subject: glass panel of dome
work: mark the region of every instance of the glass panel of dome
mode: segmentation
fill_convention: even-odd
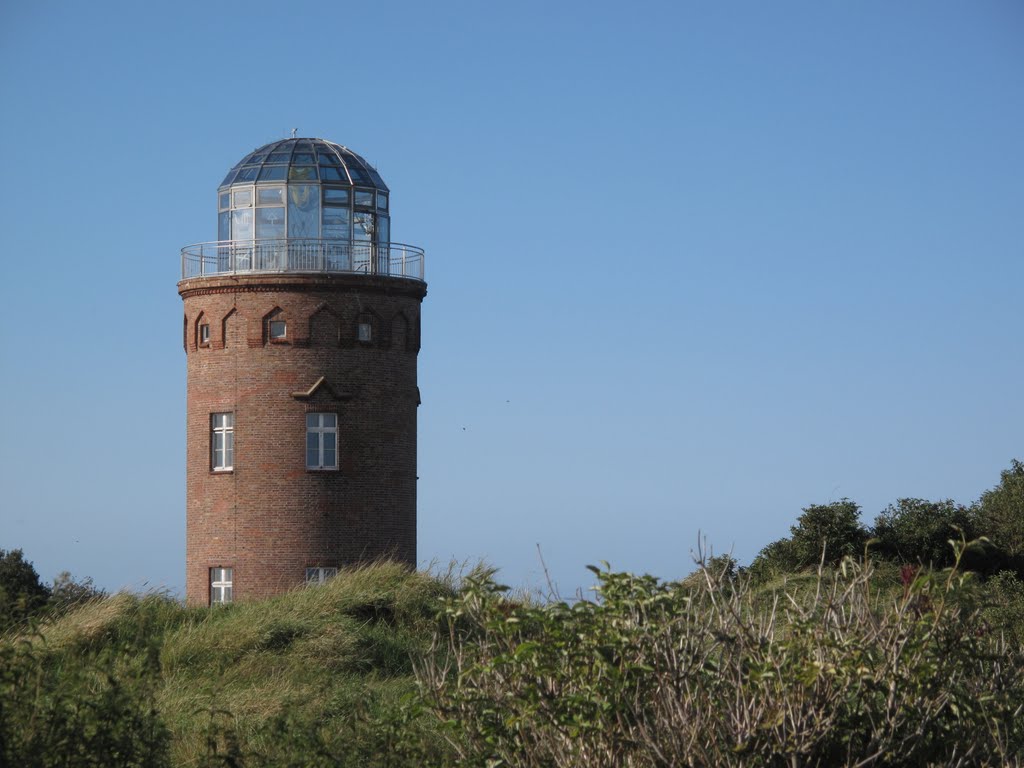
[[[388,207],[388,198],[386,194],[378,191],[377,196],[377,205],[378,209],[387,211]]]
[[[237,208],[244,207],[252,206],[252,196],[253,194],[252,187],[246,187],[234,190],[233,191],[233,207]]]
[[[296,165],[310,165],[315,163],[314,155],[311,153],[302,153],[296,152],[292,158],[292,163]]]
[[[319,238],[320,210],[319,189],[318,185],[288,185],[288,238]]]
[[[237,240],[243,240],[252,239],[253,235],[253,213],[252,209],[242,209],[232,211],[232,239]]]
[[[314,181],[318,179],[316,166],[293,166],[289,166],[289,181],[307,181],[312,180]]]
[[[367,190],[357,190],[355,192],[355,197],[354,201],[356,206],[374,207],[374,192]]]
[[[257,205],[283,205],[285,201],[284,198],[284,187],[257,187]]]
[[[264,166],[259,176],[259,181],[282,181],[286,180],[287,166],[281,165],[276,166]]]
[[[334,205],[343,205],[347,206],[349,202],[349,190],[327,187],[323,191],[324,200],[325,204]]]
[[[263,163],[266,158],[266,154],[255,154],[247,160],[247,165],[258,165]]]
[[[339,181],[348,182],[348,177],[343,174],[340,168],[336,167],[328,166],[320,168],[321,178],[326,181]]]
[[[222,182],[220,186],[225,186],[231,183],[237,173],[236,169],[231,169],[227,174]]]
[[[259,167],[253,166],[248,166],[241,169],[235,179],[235,183],[255,180],[259,170]]]
[[[346,207],[334,207],[326,206],[323,210],[323,232],[322,237],[328,239],[335,239],[348,240],[350,236],[350,210]]]
[[[275,152],[268,155],[267,163],[271,164],[284,163],[288,163],[290,156],[290,152]]]
[[[354,163],[349,163],[351,164],[347,164],[348,171],[353,183],[365,182],[364,176],[360,170],[356,167]]]
[[[285,234],[284,227],[285,220],[284,215],[284,206],[280,207],[274,207],[258,208],[256,212],[256,239],[279,239],[284,238]]]
[[[355,240],[371,241],[374,229],[373,222],[373,215],[369,213],[361,212],[356,211],[353,217],[354,226],[353,229],[353,236]]]
[[[380,176],[375,170],[371,168],[367,168],[366,171],[372,183],[379,188],[387,188],[383,180]]]
[[[340,162],[335,154],[329,150],[325,150],[318,153],[318,161],[321,166],[328,165],[333,165],[335,166],[340,164]]]

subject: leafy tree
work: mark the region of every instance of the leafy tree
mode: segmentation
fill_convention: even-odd
[[[952,565],[954,560],[954,551],[949,541],[975,538],[971,510],[950,500],[932,502],[920,499],[904,498],[890,506],[875,519],[873,534],[878,540],[878,551],[888,559],[904,563],[918,563],[940,568]]]
[[[1024,561],[1024,462],[1014,459],[1010,468],[1002,472],[1000,483],[982,495],[975,509],[975,523],[979,534],[988,537],[1007,557],[1019,561]]]
[[[755,581],[762,582],[786,573],[790,573],[813,567],[822,562],[826,565],[837,565],[844,557],[861,555],[870,533],[859,522],[860,508],[855,502],[845,499],[825,505],[814,505],[804,508],[795,525],[791,527],[791,537],[772,542],[761,550],[751,565],[750,572]]]
[[[836,565],[846,556],[861,556],[869,534],[859,521],[860,507],[852,501],[845,499],[825,505],[812,505],[804,509],[795,526],[791,527],[793,554],[800,568],[814,566],[824,558],[825,565]]]
[[[770,543],[762,548],[751,564],[750,573],[753,580],[759,584],[799,570],[800,566],[792,540],[788,538],[783,538]]]
[[[40,582],[39,576],[31,562],[25,560],[21,549],[7,551],[0,549],[0,632],[22,623],[45,608],[50,596],[50,590]]]

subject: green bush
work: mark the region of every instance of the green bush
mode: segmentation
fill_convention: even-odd
[[[1002,567],[1016,572],[1019,576],[1024,577],[1024,463],[1013,459],[1010,468],[1002,472],[999,484],[982,495],[974,510],[975,527],[979,534],[987,537],[998,551],[1002,559]]]
[[[955,555],[950,540],[959,540],[964,537],[971,539],[975,537],[970,510],[949,500],[936,502],[908,498],[899,500],[876,517],[872,536],[877,539],[875,550],[882,556],[899,563],[909,563],[941,568],[952,565]]]
[[[155,690],[160,677],[153,648],[139,656],[114,643],[95,656],[56,655],[42,645],[24,641],[0,643],[0,765],[28,768],[159,768],[169,765],[169,734],[155,707]]]
[[[74,579],[69,571],[62,571],[54,580],[47,607],[52,614],[59,615],[92,601],[101,599],[107,596],[106,592],[95,585],[91,577],[78,580]]]
[[[910,570],[902,591],[878,590],[871,567],[847,558],[836,571],[822,571],[810,588],[757,594],[743,577],[724,585],[715,571],[706,569],[704,582],[666,583],[651,577],[597,570],[598,600],[534,605],[509,602],[491,579],[476,580],[446,604],[446,629],[438,638],[438,654],[426,657],[417,670],[424,696],[447,730],[456,765],[537,767],[799,766],[918,766],[932,764],[1002,765],[1012,762],[1024,752],[1024,732],[1018,718],[1024,699],[1019,680],[1024,671],[1020,650],[985,629],[976,612],[968,609],[971,582],[954,570],[943,573]]]
[[[7,551],[0,549],[0,633],[12,628],[24,625],[28,619],[41,613],[50,598],[50,590],[40,582],[39,576],[31,562],[25,560],[22,550],[18,549]]]
[[[762,583],[785,574],[815,567],[821,564],[833,567],[846,557],[860,557],[869,538],[869,532],[859,523],[860,508],[848,498],[825,505],[812,505],[804,508],[795,525],[791,527],[791,537],[772,542],[761,550],[751,565],[751,573],[756,580]]]

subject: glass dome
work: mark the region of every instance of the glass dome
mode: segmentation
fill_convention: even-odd
[[[249,153],[229,171],[218,189],[218,240],[182,248],[182,279],[207,276],[264,272],[357,273],[424,280],[424,249],[391,241],[389,190],[377,171],[364,159],[346,147],[320,138],[293,138],[272,142]]]
[[[368,186],[387,193],[388,189],[376,170],[362,157],[345,147],[323,139],[291,138],[264,145],[246,156],[230,170],[220,187],[238,184],[252,184],[258,182],[284,182],[321,181],[325,183],[339,183],[351,186]]]
[[[363,158],[348,148],[323,139],[311,138],[290,138],[264,145],[247,155],[229,171],[218,189],[218,241],[244,241],[314,240],[367,245],[388,243],[390,239],[389,190],[377,171]]]

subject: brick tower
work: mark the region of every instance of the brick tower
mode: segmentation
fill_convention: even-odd
[[[340,566],[385,556],[416,566],[416,488],[417,358],[420,341],[420,306],[426,293],[422,249],[390,241],[390,193],[375,169],[352,150],[325,140],[292,138],[258,148],[231,169],[218,190],[218,241],[182,248],[182,279],[177,286],[184,303],[184,345],[187,357],[187,602],[201,604],[258,599],[331,577]]]

